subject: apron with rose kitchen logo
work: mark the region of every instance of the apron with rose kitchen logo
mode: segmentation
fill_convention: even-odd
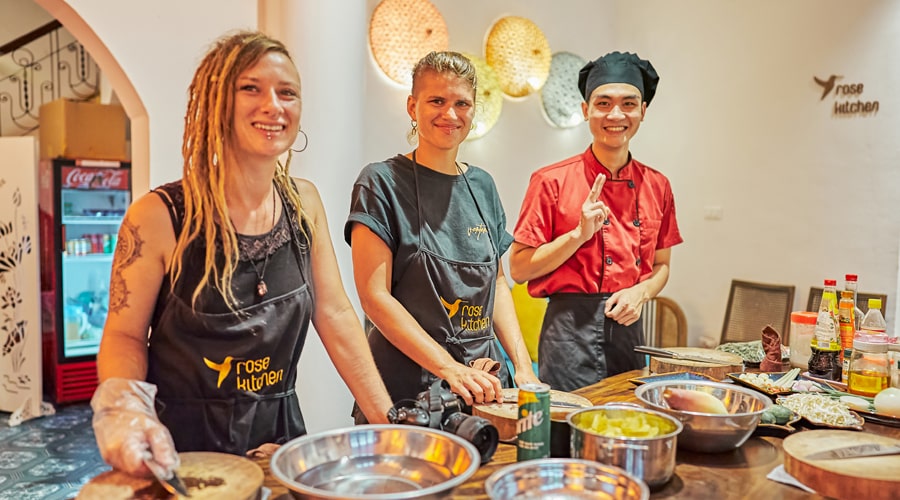
[[[186,252],[184,273],[170,294],[168,277],[163,283],[164,305],[158,306],[149,341],[148,381],[158,386],[157,409],[160,420],[170,430],[178,451],[216,451],[241,455],[265,443],[282,444],[306,432],[295,389],[298,363],[310,322],[313,300],[310,283],[310,251],[294,220],[296,214],[288,203],[281,203],[285,208],[271,234],[288,230],[290,240],[271,252],[264,276],[269,291],[262,297],[255,293],[258,279],[250,261],[240,260],[233,276],[233,288],[239,303],[233,312],[223,308],[224,301],[211,286],[201,298],[219,302],[214,306],[192,309],[190,300],[204,253],[202,239],[194,241]],[[180,230],[181,212],[172,211],[176,234]]]
[[[493,312],[499,257],[496,244],[490,232],[486,230],[490,245],[484,262],[468,262],[453,260],[442,256],[439,248],[429,248],[423,241],[422,234],[427,225],[419,191],[418,165],[413,152],[414,173],[418,219],[417,235],[419,247],[403,273],[392,287],[392,294],[410,313],[430,336],[450,353],[456,361],[466,365],[477,358],[489,358],[502,361],[493,330]],[[370,323],[368,336],[373,355],[391,398],[396,402],[402,399],[415,399],[420,392],[427,390],[437,377],[423,368],[400,351]],[[475,223],[487,228],[487,223],[473,194],[473,199],[478,217]],[[502,362],[499,378],[504,382],[508,377],[508,371]],[[460,173],[471,195],[473,191],[464,173]]]

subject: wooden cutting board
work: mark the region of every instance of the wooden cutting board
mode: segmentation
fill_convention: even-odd
[[[841,430],[811,430],[792,434],[783,441],[784,465],[786,471],[801,482],[817,491],[820,495],[841,499],[887,500],[896,498],[900,489],[900,455],[894,455],[825,460],[810,460],[803,458],[812,453],[853,445],[872,444],[897,445],[900,441],[889,437],[864,432]]]
[[[518,406],[518,388],[505,388],[503,392],[504,403],[477,404],[473,405],[473,415],[488,419],[498,430],[500,440],[506,442],[513,442],[517,439],[516,426]],[[550,393],[551,409],[551,421],[560,421],[564,422],[568,414],[580,408],[556,407],[552,406],[553,402],[571,403],[585,407],[593,406],[589,399],[570,393],[551,389]]]
[[[658,374],[676,372],[692,372],[710,376],[718,380],[726,379],[728,373],[740,372],[744,371],[743,360],[739,355],[713,349],[686,347],[670,347],[665,349],[683,355],[697,357],[710,360],[710,363],[673,359],[651,356],[650,361],[650,373]]]
[[[204,452],[186,452],[179,454],[181,464],[177,472],[185,484],[192,500],[223,499],[247,500],[256,498],[264,480],[263,470],[251,460],[239,456],[222,453]],[[178,495],[171,495],[154,479],[135,477],[116,470],[112,470],[100,474],[89,481],[78,493],[76,500],[131,500],[138,499],[167,500],[185,497]]]

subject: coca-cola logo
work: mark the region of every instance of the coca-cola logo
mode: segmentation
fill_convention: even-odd
[[[63,169],[62,188],[99,189],[127,189],[127,176],[126,171],[119,169],[86,168],[80,167],[69,167]]]

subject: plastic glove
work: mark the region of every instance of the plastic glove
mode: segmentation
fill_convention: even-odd
[[[98,447],[104,460],[114,468],[135,476],[152,477],[152,472],[144,465],[143,460],[153,460],[169,473],[174,472],[180,464],[173,440],[167,428],[159,421],[154,406],[157,387],[153,384],[141,381],[118,378],[112,378],[100,383],[90,403],[94,413],[92,423]]]

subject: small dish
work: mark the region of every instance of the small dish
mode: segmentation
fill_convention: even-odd
[[[641,385],[645,383],[662,380],[671,381],[710,381],[717,382],[718,380],[710,376],[692,372],[670,372],[629,379],[630,382],[636,385]]]
[[[716,347],[716,350],[727,352],[739,355],[743,359],[745,367],[755,368],[760,366],[761,362],[765,357],[765,353],[760,340],[745,342],[734,342],[722,344]],[[782,361],[787,362],[790,358],[790,351],[788,346],[781,345],[782,357]]]
[[[862,431],[865,421],[861,415],[857,412],[852,410],[848,410],[852,417],[853,421],[844,425],[835,424],[831,424],[813,416],[804,414],[800,412],[794,412],[800,414],[801,418],[813,426],[834,429],[855,430]],[[775,402],[784,406],[785,397],[779,396]],[[829,396],[822,396],[827,398]]]
[[[749,372],[742,372],[740,373],[728,373],[727,376],[735,382],[739,384],[756,390],[768,395],[773,396],[781,394],[789,394],[793,392],[790,387],[780,389],[776,389],[756,384],[740,376],[745,375]],[[753,375],[767,377],[772,383],[787,373],[788,372],[773,372],[771,373],[757,373]]]
[[[847,385],[841,382],[829,380],[811,375],[807,372],[802,372],[801,376],[825,385],[837,391],[844,392],[848,391]]]
[[[792,417],[784,424],[767,424],[760,422],[757,426],[757,430],[756,434],[761,435],[783,437],[796,431],[797,429],[793,426],[800,421],[802,417],[797,413],[792,411]]]
[[[880,414],[872,412],[856,411],[859,414],[867,421],[883,425],[894,427],[900,427],[900,417],[895,417],[883,414]]]

